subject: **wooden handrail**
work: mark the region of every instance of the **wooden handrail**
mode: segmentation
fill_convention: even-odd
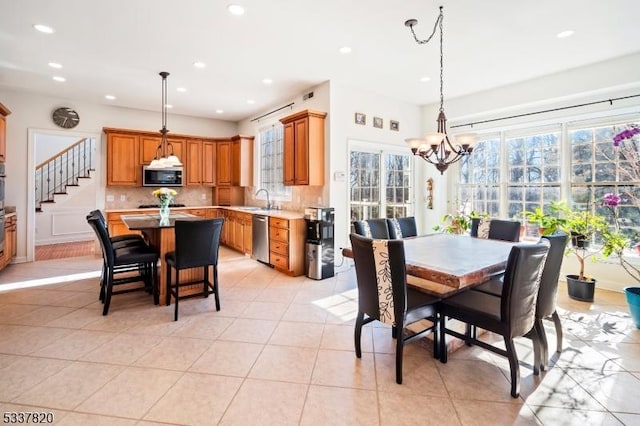
[[[82,138],[84,139],[81,139],[77,142],[56,154],[55,154],[43,162],[37,165],[35,169],[37,171],[56,158],[61,156],[63,155],[85,141],[86,141],[87,138]]]

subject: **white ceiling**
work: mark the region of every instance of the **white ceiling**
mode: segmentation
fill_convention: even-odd
[[[77,100],[155,111],[161,110],[161,71],[168,71],[170,114],[180,114],[236,121],[256,115],[301,94],[306,88],[330,80],[420,105],[438,101],[439,56],[437,38],[427,45],[417,45],[403,22],[409,18],[418,18],[417,37],[426,38],[433,28],[439,5],[444,5],[444,85],[445,99],[493,88],[640,51],[640,31],[635,21],[640,14],[640,0],[541,0],[535,1],[479,0],[268,0],[0,0],[0,86]],[[246,8],[245,16],[231,16],[225,8],[230,3],[240,4]],[[57,31],[51,35],[40,34],[31,27],[37,23],[49,25]],[[559,39],[555,35],[566,28],[576,32],[571,38]],[[62,63],[64,68],[56,71],[46,64],[51,61]],[[204,61],[208,66],[202,70],[193,68],[193,61]],[[341,46],[351,46],[352,54],[344,55],[337,51]],[[56,74],[68,79],[60,84],[51,79]],[[105,94],[116,95],[116,101],[106,101]],[[418,80],[425,75],[432,78],[426,84]],[[274,79],[270,86],[262,84],[264,78]],[[175,92],[180,85],[188,89],[186,93]]]

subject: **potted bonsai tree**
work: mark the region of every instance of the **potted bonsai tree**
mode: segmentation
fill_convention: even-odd
[[[572,238],[567,248],[567,254],[574,254],[579,263],[579,270],[578,274],[570,274],[566,276],[569,297],[576,300],[592,302],[594,298],[596,279],[585,274],[585,262],[589,259],[595,260],[596,256],[602,252],[604,248],[596,249],[590,249],[589,244],[595,237],[605,235],[608,231],[608,223],[604,217],[593,213],[589,209],[585,210],[567,210],[567,215],[560,228],[567,233]]]

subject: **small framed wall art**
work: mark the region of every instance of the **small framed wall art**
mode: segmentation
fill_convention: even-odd
[[[395,131],[399,131],[399,122],[394,120],[390,120],[390,130]]]
[[[355,115],[355,123],[361,125],[366,125],[366,116],[365,114],[356,112]]]
[[[373,127],[378,128],[383,128],[383,119],[379,117],[374,117],[373,120]]]

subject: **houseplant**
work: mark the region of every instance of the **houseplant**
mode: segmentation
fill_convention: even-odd
[[[613,219],[613,228],[603,234],[603,255],[606,257],[612,255],[616,256],[619,263],[627,274],[635,281],[635,285],[628,286],[624,288],[626,297],[632,317],[637,328],[640,328],[640,267],[630,262],[628,258],[624,256],[625,250],[631,246],[631,240],[621,231],[618,218],[617,209],[622,200],[620,196],[610,193],[604,195],[603,205],[611,211]]]
[[[550,235],[554,233],[564,225],[566,215],[569,211],[567,204],[563,200],[551,202],[547,208],[548,213],[541,207],[537,207],[532,211],[525,211],[524,216],[529,223],[534,223],[538,225],[538,230],[540,235]]]
[[[455,213],[449,213],[444,215],[441,219],[441,224],[433,227],[433,230],[440,232],[452,234],[464,234],[470,231],[471,225],[471,219],[487,216],[473,211],[466,213],[466,203],[459,203]]]
[[[591,212],[590,209],[582,210],[577,210],[565,209],[566,216],[560,228],[563,231],[570,235],[571,239],[570,243],[567,248],[567,254],[574,254],[579,264],[579,274],[569,274],[566,276],[567,282],[568,293],[571,298],[576,300],[592,302],[594,297],[596,279],[585,274],[585,263],[587,259],[595,260],[597,255],[603,251],[603,248],[597,249],[589,249],[589,243],[597,236],[601,236],[608,232],[608,223],[604,217]]]
[[[163,187],[153,191],[151,194],[157,197],[160,203],[160,212],[159,210],[160,218],[160,225],[169,225],[169,205],[175,195],[177,195],[177,191],[173,189]]]

